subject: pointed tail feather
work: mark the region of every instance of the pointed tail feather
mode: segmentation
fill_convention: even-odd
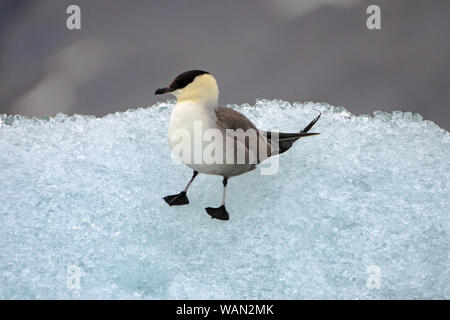
[[[302,132],[298,133],[279,133],[279,141],[292,140],[297,140],[300,138],[317,135],[321,134],[319,133],[311,133]]]
[[[321,117],[321,113],[313,120],[301,131],[297,133],[277,133],[278,135],[278,147],[279,151],[274,154],[281,154],[291,148],[294,142],[301,138],[309,136],[317,135],[320,133],[308,133],[308,132],[315,124],[319,119]],[[267,132],[266,134],[267,138],[271,139],[272,132]]]
[[[309,133],[305,132],[291,133],[286,133],[276,132],[277,136],[278,134],[278,141],[292,140],[296,140],[300,138],[305,137],[317,135],[321,134],[319,133]],[[264,133],[267,138],[271,139],[272,135],[275,134],[274,132],[266,132]]]
[[[301,132],[305,133],[309,131],[315,124],[319,119],[321,117],[321,113],[319,110],[319,115],[312,121],[311,122],[309,125],[304,128]]]

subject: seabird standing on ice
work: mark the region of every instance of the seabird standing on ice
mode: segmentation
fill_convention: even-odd
[[[182,142],[181,148],[194,156],[187,160],[176,154],[184,164],[194,170],[192,178],[181,193],[164,197],[169,206],[190,204],[186,194],[189,187],[199,173],[223,176],[223,190],[222,205],[217,208],[206,207],[207,213],[213,218],[224,220],[229,220],[229,215],[225,207],[225,196],[228,179],[255,169],[256,165],[273,155],[282,153],[289,149],[298,138],[319,134],[317,133],[307,133],[319,119],[320,115],[315,118],[310,124],[301,131],[296,133],[281,133],[258,130],[250,120],[236,110],[218,105],[219,90],[215,78],[206,71],[192,70],[178,75],[168,87],[157,89],[155,95],[170,93],[177,97],[177,103],[171,115],[169,127],[169,144],[173,152],[178,147],[176,142],[180,140],[180,133],[187,133],[192,140]],[[207,144],[203,139],[203,133],[210,129],[217,130],[223,134],[224,139],[217,144],[223,152],[223,162],[213,163],[202,160],[200,162],[192,160],[196,153],[205,151]],[[254,130],[257,143],[250,143],[248,138],[241,133],[248,130]],[[236,156],[240,151],[245,155],[245,162],[236,162]],[[201,128],[200,141],[194,141],[196,126]],[[230,129],[241,134],[233,134],[230,140]],[[261,147],[265,147],[266,151],[260,152]],[[200,144],[200,148],[196,151],[195,146]],[[226,150],[233,150],[227,154]]]

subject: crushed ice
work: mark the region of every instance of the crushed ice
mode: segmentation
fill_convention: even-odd
[[[344,109],[322,104],[292,104],[282,101],[259,100],[255,106],[233,106],[250,117],[259,128],[289,131],[301,129],[321,111],[325,113],[313,129],[321,135],[301,140],[288,152],[280,156],[280,170],[275,176],[262,176],[256,171],[230,180],[227,198],[231,220],[226,222],[211,220],[203,208],[219,205],[222,190],[220,177],[200,175],[189,190],[190,206],[168,207],[161,197],[181,191],[191,175],[191,170],[173,162],[167,142],[167,128],[173,101],[98,118],[78,115],[39,119],[0,115],[0,299],[63,298],[162,298],[256,298],[269,299],[338,298],[355,299],[450,298],[449,252],[450,174],[450,133],[416,114],[397,112],[390,114],[378,112],[373,116],[355,116]]]

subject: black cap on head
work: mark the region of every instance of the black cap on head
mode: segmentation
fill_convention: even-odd
[[[178,89],[181,89],[185,87],[191,83],[198,76],[204,74],[208,74],[210,73],[205,71],[199,70],[191,70],[183,73],[182,73],[176,77],[170,85],[169,87],[165,88],[157,89],[155,93],[155,95],[162,94],[174,91]]]
[[[169,88],[173,90],[175,90],[180,89],[185,87],[189,84],[198,76],[204,74],[209,74],[208,72],[200,70],[190,70],[192,71],[187,71],[177,76],[170,85]]]

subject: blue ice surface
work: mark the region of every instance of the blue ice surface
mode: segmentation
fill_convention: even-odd
[[[322,110],[322,117],[313,130],[321,135],[299,140],[292,149],[280,156],[280,170],[275,176],[261,176],[259,170],[229,180],[227,195],[227,207],[231,217],[229,222],[213,220],[205,213],[204,207],[220,205],[222,186],[220,177],[200,175],[189,190],[190,205],[171,208],[160,198],[181,191],[193,173],[190,169],[173,161],[167,142],[168,121],[174,102],[170,100],[150,107],[113,114],[100,118],[78,115],[43,119],[0,116],[0,299],[105,299],[209,299],[247,298],[252,299],[450,299],[449,251],[450,175],[450,133],[416,114],[376,112],[374,116],[355,116],[344,109],[324,104],[260,100],[254,105],[232,106],[248,116],[260,128],[292,132],[301,129]],[[78,271],[79,287],[69,271],[74,265]]]

